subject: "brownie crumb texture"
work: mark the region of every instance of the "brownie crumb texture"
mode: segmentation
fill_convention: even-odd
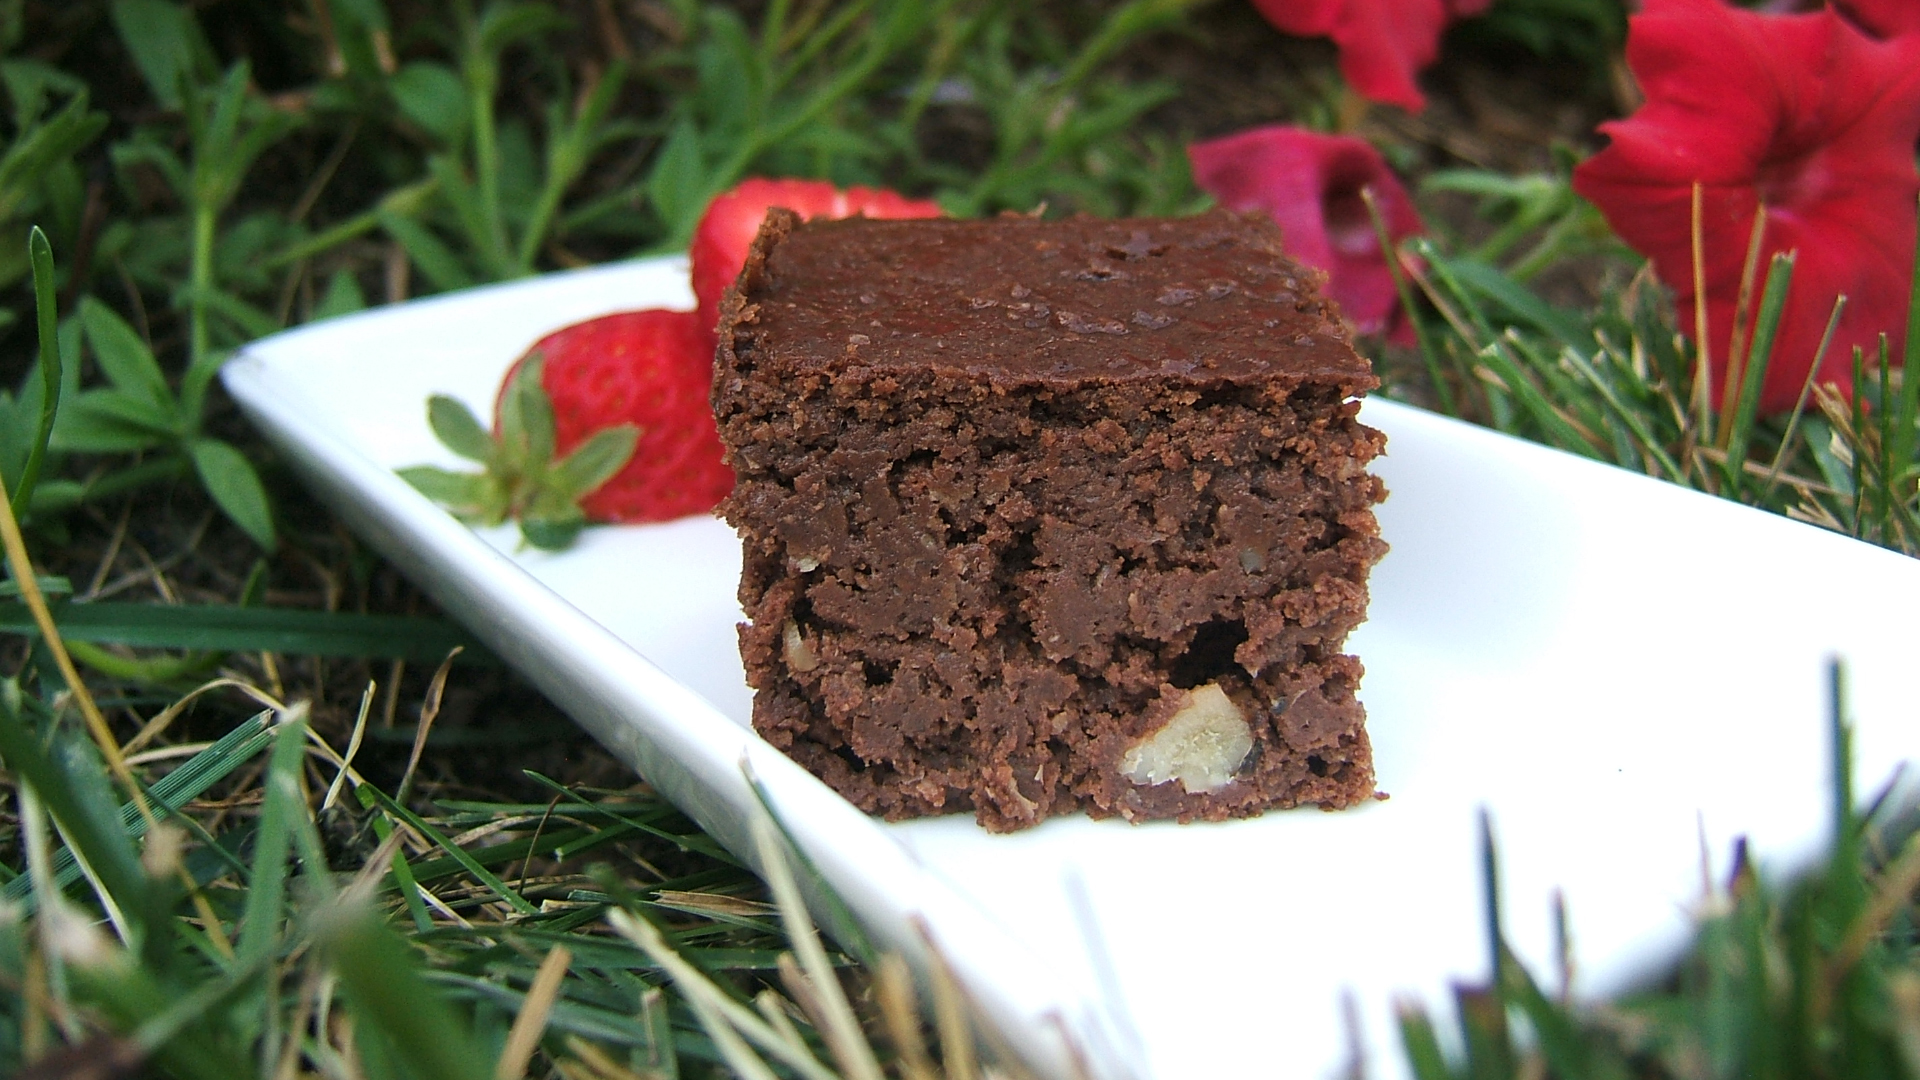
[[[861,808],[894,819],[969,810],[990,830],[1022,829],[1055,814],[1215,820],[1305,804],[1345,808],[1373,794],[1371,753],[1356,692],[1363,668],[1341,645],[1366,612],[1368,568],[1385,552],[1371,508],[1385,490],[1365,469],[1384,437],[1356,421],[1357,396],[1378,384],[1309,271],[1283,256],[1271,224],[1221,210],[1187,219],[812,222],[775,211],[725,303],[713,401],[738,484],[722,510],[744,539],[742,655],[755,695],[754,728]]]

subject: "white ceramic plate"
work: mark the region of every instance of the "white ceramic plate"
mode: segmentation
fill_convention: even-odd
[[[1920,563],[1814,529],[1383,401],[1369,402],[1364,417],[1390,435],[1381,525],[1394,550],[1374,572],[1372,618],[1350,640],[1369,668],[1363,688],[1385,801],[1343,814],[1301,810],[1221,825],[1124,824],[1067,817],[1015,836],[989,836],[964,816],[889,825],[862,815],[754,736],[734,642],[738,542],[715,520],[593,530],[564,555],[518,550],[511,530],[472,532],[411,491],[391,470],[423,461],[456,464],[426,429],[425,398],[451,392],[485,415],[502,371],[540,334],[610,310],[690,304],[682,259],[630,263],[431,299],[287,332],[251,345],[224,370],[227,388],[328,502],[459,619],[723,842],[741,852],[755,803],[741,766],[749,760],[796,838],[870,932],[899,945],[923,922],[1009,1040],[1049,1068],[1064,1071],[1058,1033],[1068,1030],[1101,1075],[1175,1079],[1328,1076],[1349,1054],[1341,997],[1358,1003],[1359,1040],[1374,1076],[1403,1074],[1391,1004],[1402,995],[1438,1004],[1451,980],[1486,976],[1475,815],[1486,807],[1498,835],[1509,938],[1543,980],[1552,977],[1551,895],[1565,895],[1582,992],[1615,990],[1680,943],[1706,874],[1723,875],[1733,838],[1743,834],[1775,868],[1811,857],[1827,824],[1826,660],[1849,659],[1861,791],[1871,791],[1920,745],[1920,705],[1910,691],[1920,642]]]

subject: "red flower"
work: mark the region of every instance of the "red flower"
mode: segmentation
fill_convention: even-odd
[[[1329,274],[1328,291],[1361,333],[1404,333],[1407,329],[1391,273],[1360,191],[1371,188],[1393,242],[1421,231],[1423,226],[1404,189],[1372,146],[1360,138],[1322,134],[1277,124],[1191,145],[1188,152],[1197,184],[1231,209],[1266,211],[1279,225],[1287,251],[1296,258]]]
[[[1369,100],[1392,104],[1418,113],[1426,102],[1415,81],[1415,76],[1438,56],[1440,35],[1448,21],[1482,13],[1492,0],[1253,0],[1254,6],[1274,27],[1294,36],[1329,36],[1340,50],[1340,70],[1349,85]]]
[[[1631,21],[1626,56],[1647,97],[1634,116],[1602,125],[1612,144],[1575,169],[1574,189],[1597,204],[1623,239],[1651,259],[1660,277],[1676,291],[1683,320],[1689,318],[1696,298],[1691,243],[1691,191],[1696,182],[1703,188],[1704,276],[1715,399],[1720,399],[1742,271],[1755,213],[1764,213],[1763,254],[1798,251],[1793,280],[1763,390],[1764,411],[1791,409],[1815,355],[1837,294],[1846,294],[1848,306],[1818,377],[1847,386],[1854,346],[1875,352],[1879,333],[1889,333],[1895,357],[1902,348],[1916,231],[1915,141],[1920,135],[1920,35],[1875,43],[1830,10],[1795,16],[1762,16],[1711,0],[1650,0]]]

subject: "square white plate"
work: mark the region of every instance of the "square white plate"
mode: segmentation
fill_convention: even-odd
[[[240,405],[343,517],[508,661],[731,849],[743,852],[754,798],[741,767],[749,759],[799,843],[871,933],[904,946],[921,919],[1005,1036],[1048,1068],[1065,1073],[1057,1032],[1069,1030],[1102,1075],[1175,1079],[1329,1076],[1347,1059],[1341,995],[1352,993],[1372,1075],[1404,1074],[1391,1007],[1403,995],[1438,1004],[1451,980],[1486,977],[1475,815],[1486,807],[1499,840],[1509,938],[1538,977],[1552,978],[1551,895],[1566,896],[1582,993],[1615,990],[1683,942],[1707,861],[1718,876],[1738,834],[1777,869],[1812,857],[1827,826],[1826,661],[1849,659],[1860,791],[1871,791],[1920,745],[1920,701],[1911,692],[1920,642],[1920,563],[1815,529],[1385,401],[1368,402],[1364,417],[1391,437],[1379,470],[1393,492],[1379,516],[1393,551],[1374,572],[1372,615],[1349,644],[1369,667],[1363,688],[1385,801],[1340,814],[1303,810],[1219,825],[1140,825],[1066,817],[1014,836],[987,835],[967,815],[892,825],[865,817],[753,735],[734,639],[738,542],[717,520],[593,529],[562,555],[519,550],[512,530],[472,531],[430,504],[391,471],[412,463],[455,464],[425,425],[426,396],[450,392],[486,416],[501,373],[539,335],[573,321],[625,308],[690,305],[683,259],[628,263],[430,299],[289,331],[250,345],[223,373]]]

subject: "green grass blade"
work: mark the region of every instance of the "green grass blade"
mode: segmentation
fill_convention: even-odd
[[[444,621],[430,618],[273,608],[245,608],[214,605],[157,605],[137,602],[64,603],[54,606],[54,617],[64,638],[145,648],[274,652],[304,655],[354,656],[436,663],[456,646],[463,647],[461,662],[498,662],[462,630]],[[34,635],[38,632],[28,608],[17,601],[0,603],[0,633]]]
[[[218,979],[183,995],[154,979],[151,973],[120,954],[72,967],[76,996],[84,999],[91,1008],[105,1014],[109,1028],[133,1032],[135,1039],[152,1048],[158,1067],[151,1074],[194,1080],[222,1080],[253,1075],[245,1060],[208,1020],[208,1012],[246,985],[258,968],[249,966],[241,979]],[[65,1078],[87,1075],[77,1071],[57,1074]]]
[[[1497,337],[1496,331],[1486,317],[1483,307],[1461,281],[1455,269],[1456,260],[1444,254],[1430,241],[1417,236],[1411,243],[1417,255],[1427,263],[1433,277],[1450,297],[1459,311],[1464,313],[1473,333],[1471,344],[1476,351]]]
[[[1530,372],[1523,370],[1510,354],[1505,342],[1496,340],[1479,350],[1476,357],[1488,366],[1540,427],[1545,437],[1539,440],[1555,447],[1589,457],[1598,457],[1596,449],[1590,440],[1560,412],[1535,381]]]
[[[1848,708],[1847,674],[1844,662],[1836,658],[1829,663],[1828,677],[1832,804],[1832,843],[1830,886],[1839,906],[1839,921],[1847,924],[1857,917],[1867,900],[1867,893],[1859,874],[1863,834],[1862,823],[1854,805],[1853,758],[1853,730]]]
[[[747,1044],[749,1040],[809,1080],[840,1080],[814,1057],[808,1046],[792,1044],[753,1010],[732,998],[674,946],[658,926],[640,914],[616,908],[607,917],[616,930],[662,966],[669,974],[730,1066],[742,1075],[762,1075],[766,1067]]]
[[[1865,404],[1866,392],[1865,362],[1862,347],[1854,345],[1852,357],[1850,416],[1849,430],[1854,437],[1848,464],[1850,479],[1851,502],[1849,524],[1852,534],[1859,539],[1866,539],[1865,513],[1867,492],[1865,480],[1866,455],[1859,443],[1859,436],[1866,428]]]
[[[515,256],[515,270],[522,275],[534,272],[536,255],[551,233],[552,222],[564,197],[589,164],[595,152],[611,135],[604,121],[627,79],[627,65],[617,59],[574,107],[571,117],[557,102],[551,110],[548,137],[547,172],[540,193],[526,219]]]
[[[1197,5],[1196,0],[1134,0],[1111,11],[1092,35],[1084,42],[1060,79],[1061,86],[1070,88],[1079,86],[1116,52],[1145,34],[1177,24],[1186,13]]]
[[[44,750],[25,720],[5,702],[0,700],[0,757],[10,770],[33,786],[48,810],[100,880],[105,889],[125,911],[144,911],[148,881],[125,835],[109,835],[94,816],[86,812],[79,800],[76,789],[59,765]]]
[[[881,955],[852,911],[813,861],[776,809],[771,796],[753,769],[743,766],[749,784],[765,816],[765,821],[777,831],[822,901],[823,912],[829,924],[828,930],[847,951],[869,965],[878,963]],[[783,920],[788,918],[783,910]]]
[[[1687,474],[1660,443],[1648,426],[1644,412],[1624,402],[1610,381],[1599,373],[1588,359],[1570,346],[1561,353],[1561,360],[1575,369],[1586,385],[1599,395],[1609,410],[1631,433],[1639,449],[1659,465],[1665,480],[1683,485],[1687,484]]]
[[[1583,1035],[1575,1019],[1547,997],[1517,958],[1508,951],[1505,956],[1502,992],[1506,999],[1517,1006],[1532,1030],[1534,1047],[1544,1059],[1552,1075],[1600,1080],[1624,1079],[1624,1071],[1611,1061],[1601,1064],[1594,1060],[1594,1046]]]
[[[123,657],[102,647],[78,640],[68,640],[64,643],[70,655],[78,663],[109,678],[123,682],[153,685],[162,685],[187,680],[200,681],[211,675],[222,659],[221,654],[203,653],[189,653],[178,656],[165,654],[138,658]]]
[[[157,801],[171,811],[193,799],[273,742],[273,711],[264,709],[236,727],[217,741],[176,768],[148,789]],[[121,814],[131,829],[141,818],[136,808],[130,804]]]
[[[1525,321],[1541,332],[1559,341],[1579,341],[1588,335],[1579,321],[1556,309],[1497,268],[1471,257],[1449,259],[1443,270],[1463,292],[1462,299],[1474,310],[1482,310],[1490,302],[1514,317]],[[1476,297],[1463,294],[1466,289],[1471,291]]]
[[[676,834],[653,824],[651,811],[644,816],[633,815],[611,807],[595,804],[585,799],[578,793],[560,783],[531,770],[523,770],[525,776],[563,795],[570,802],[588,810],[614,817],[646,833],[674,843],[683,851],[696,852],[730,866],[739,867],[743,865],[732,853],[704,833]]]
[[[1501,338],[1503,345],[1530,376],[1543,386],[1546,398],[1560,406],[1556,411],[1567,418],[1576,430],[1591,431],[1605,429],[1605,409],[1590,398],[1576,375],[1559,362],[1559,355],[1545,351],[1547,343],[1521,332],[1519,328],[1510,326],[1503,331]],[[1590,436],[1589,443],[1598,441]]]
[[[1502,910],[1499,889],[1498,850],[1493,831],[1490,813],[1482,806],[1478,815],[1485,926],[1490,950],[1490,968],[1494,985],[1500,985],[1507,952],[1505,943]]]
[[[1729,420],[1724,468],[1729,497],[1737,498],[1745,485],[1745,465],[1764,381],[1770,366],[1774,340],[1780,323],[1793,273],[1794,253],[1775,254],[1769,267],[1747,357],[1742,367],[1742,378],[1734,414]]]
[[[286,883],[294,815],[304,815],[307,810],[298,785],[305,747],[305,722],[296,720],[279,724],[274,733],[275,744],[264,782],[265,796],[260,817],[249,884],[235,960],[243,965],[261,962],[274,954],[284,924]]]
[[[35,436],[11,499],[11,507],[16,520],[26,520],[45,459],[57,415],[63,381],[62,361],[58,344],[57,301],[54,290],[54,267],[50,245],[44,233],[36,225],[29,234],[29,258],[31,263],[38,338],[39,369],[42,383],[41,407]]]
[[[647,1047],[651,1045],[652,1034],[643,1022],[630,1014],[562,1000],[554,1003],[549,1021],[550,1029],[620,1046]],[[517,1011],[526,998],[524,993],[491,980],[451,971],[429,971],[425,976],[427,982],[448,988],[461,997],[492,1002],[512,1013]],[[567,943],[571,949],[572,938]]]
[[[272,712],[263,711],[235,728],[213,744],[192,757],[147,789],[151,808],[161,817],[172,814],[253,757],[272,742]],[[121,826],[130,838],[139,839],[147,831],[147,820],[136,804],[129,802],[121,807],[119,815]],[[62,888],[78,879],[80,872],[71,852],[63,849],[53,859],[56,885]],[[33,911],[34,900],[23,878],[8,883],[0,895],[23,904],[28,912]]]
[[[784,832],[776,829],[771,817],[754,821],[753,837],[765,877],[776,901],[785,930],[816,1001],[815,1020],[842,1075],[852,1080],[883,1080],[880,1066],[868,1041],[862,1036],[859,1024],[807,911],[791,866],[781,848]]]
[[[191,1026],[195,1025],[243,990],[261,973],[265,963],[237,966],[218,977],[205,981],[141,1023],[133,1033],[133,1040],[149,1052],[158,1051]],[[229,1069],[235,1066],[230,1062],[219,1067]],[[194,1051],[204,1053],[204,1047],[193,1047]],[[240,1075],[229,1072],[224,1075]]]
[[[297,800],[298,811],[291,819],[293,841],[301,862],[310,898],[329,901],[337,892],[332,878],[330,864],[311,809],[312,803],[297,776],[288,781],[290,795]],[[305,742],[305,722],[301,721],[302,737]]]
[[[539,910],[466,851],[453,843],[440,831],[416,814],[395,802],[392,798],[370,786],[359,789],[370,793],[384,811],[404,821],[441,848],[486,887],[492,890],[522,915],[536,914]]]
[[[513,839],[482,848],[467,849],[472,860],[486,866],[522,863],[531,855],[548,855],[558,859],[599,842],[638,830],[616,826],[596,831],[578,827],[544,830],[534,837]],[[465,862],[443,857],[422,860],[410,868],[419,880],[429,881],[458,872],[465,867]]]
[[[1454,1080],[1454,1073],[1448,1064],[1433,1024],[1426,1012],[1417,1006],[1404,1003],[1398,1009],[1398,1023],[1403,1049],[1411,1069],[1417,1080]]]
[[[1517,1055],[1509,1032],[1505,1002],[1493,988],[1455,983],[1453,987],[1456,1007],[1464,1037],[1467,1074],[1474,1080],[1509,1080],[1521,1075],[1515,1068]]]
[[[337,976],[357,1024],[385,1034],[392,1052],[405,1064],[408,1073],[423,1080],[491,1080],[491,1067],[482,1055],[474,1035],[449,1006],[446,998],[423,977],[415,956],[406,944],[369,911],[336,905],[323,911],[315,921],[313,935]]]
[[[649,1066],[669,1080],[678,1080],[680,1074],[676,1043],[669,1012],[665,1005],[665,994],[658,988],[652,988],[642,995],[642,1021],[648,1026],[650,1037]]]
[[[1403,312],[1414,332],[1420,357],[1426,369],[1439,408],[1445,415],[1458,417],[1460,413],[1450,385],[1444,375],[1440,359],[1441,354],[1432,329],[1416,304],[1416,292],[1400,262],[1397,248],[1392,240],[1384,217],[1370,188],[1362,188],[1361,197],[1367,209],[1375,236],[1394,284]]]
[[[420,888],[410,866],[401,851],[395,850],[391,860],[391,873],[418,932],[425,933],[433,930],[433,922],[420,893]],[[392,836],[393,826],[386,816],[377,814],[372,819],[376,835],[383,845]],[[355,796],[364,808],[374,810],[379,804],[370,788],[362,786],[355,790]]]
[[[1878,426],[1876,445],[1878,462],[1876,473],[1876,498],[1879,523],[1877,541],[1885,547],[1894,544],[1893,520],[1896,515],[1895,508],[1906,501],[1896,479],[1898,469],[1892,456],[1898,439],[1892,427],[1895,408],[1892,404],[1892,375],[1888,337],[1883,331],[1878,337],[1878,393],[1875,414]]]
[[[1920,235],[1917,235],[1903,355],[1903,372],[1908,373],[1902,382],[1898,411],[1894,418],[1895,428],[1900,434],[1900,444],[1896,449],[1895,460],[1904,467],[1912,467],[1920,457],[1920,450],[1916,450],[1916,425],[1920,423],[1920,378],[1913,377],[1913,373],[1920,372]]]
[[[438,189],[438,181],[429,177],[390,191],[369,209],[294,243],[263,261],[262,269],[273,270],[316,256],[384,225],[387,215],[409,218],[420,212],[424,204]]]

